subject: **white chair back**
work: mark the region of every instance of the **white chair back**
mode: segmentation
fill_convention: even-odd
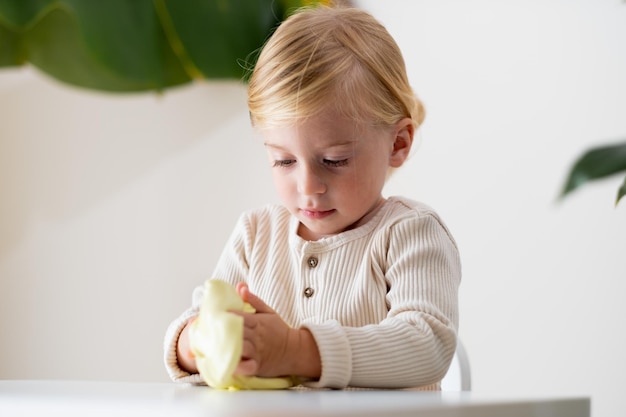
[[[465,349],[460,339],[458,339],[457,348],[448,372],[441,382],[441,387],[442,391],[471,391],[471,376],[469,360]]]

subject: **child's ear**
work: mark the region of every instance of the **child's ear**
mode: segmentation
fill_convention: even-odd
[[[413,140],[415,129],[412,119],[408,118],[404,118],[397,123],[394,131],[394,140],[393,147],[389,162],[390,167],[396,168],[400,167],[409,156]]]

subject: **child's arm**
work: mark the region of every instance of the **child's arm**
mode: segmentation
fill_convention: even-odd
[[[166,331],[164,339],[164,362],[166,370],[169,376],[174,381],[195,384],[205,384],[201,377],[197,372],[189,372],[180,365],[179,356],[183,356],[185,350],[184,345],[179,348],[179,342],[188,341],[188,333],[182,334],[190,321],[197,316],[198,312],[197,308],[191,307],[185,311],[177,318],[170,323]],[[198,287],[194,292],[194,296],[197,291],[202,287]]]
[[[316,323],[309,321],[306,325],[314,336],[324,363],[323,374],[318,383],[306,384],[313,388],[326,387],[343,388],[347,386],[381,388],[423,387],[427,389],[436,389],[439,382],[445,375],[454,355],[458,325],[458,289],[461,278],[461,264],[456,244],[437,216],[425,208],[418,216],[407,216],[386,229],[390,233],[382,233],[380,237],[390,246],[379,245],[380,252],[371,259],[379,263],[376,269],[384,273],[384,282],[387,288],[385,296],[387,316],[377,324],[365,325],[360,324],[347,326],[333,320]],[[370,307],[365,300],[353,306],[364,315],[370,313]],[[335,299],[331,307],[343,304],[345,299]]]

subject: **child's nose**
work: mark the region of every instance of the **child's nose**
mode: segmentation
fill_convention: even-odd
[[[321,194],[326,191],[326,185],[319,173],[316,171],[314,167],[306,166],[301,166],[301,170],[298,179],[298,192],[305,195]]]

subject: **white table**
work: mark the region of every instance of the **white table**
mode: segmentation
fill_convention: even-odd
[[[77,381],[6,381],[0,381],[0,416],[91,416],[110,416],[114,417],[131,416],[188,416],[267,417],[348,416],[367,416],[500,417],[538,417],[542,416],[559,417],[590,417],[590,398],[534,398],[492,396],[471,392],[425,392],[401,390],[303,390],[299,389],[280,391],[221,391],[203,387],[165,383],[144,383]]]

